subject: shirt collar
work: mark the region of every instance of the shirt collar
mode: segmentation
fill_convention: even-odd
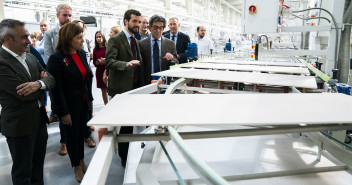
[[[170,31],[170,37],[173,37],[171,36],[175,35],[176,38],[178,36],[178,32],[176,32],[176,34],[172,34]]]
[[[153,38],[150,40],[155,41],[156,39],[154,37],[150,37]],[[158,39],[157,40],[157,41],[161,41],[161,37]]]
[[[3,45],[2,48],[8,52],[17,59],[20,60],[24,60],[26,57],[26,52],[25,52],[21,55],[19,55],[13,52],[9,49]]]
[[[127,30],[123,29],[123,31],[128,39],[129,38],[131,37],[131,33],[130,35],[129,32]]]

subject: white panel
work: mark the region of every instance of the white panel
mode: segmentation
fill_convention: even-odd
[[[250,65],[255,65],[272,66],[283,66],[300,67],[304,67],[306,66],[302,63],[283,62],[275,62],[257,61],[246,61],[240,60],[242,61],[230,60],[223,60],[217,59],[219,60],[205,59],[200,62],[209,63],[224,63],[233,64]]]
[[[243,4],[244,4],[242,12],[243,25],[242,29],[243,28],[242,32],[245,33],[273,33],[277,32],[278,19],[279,9],[279,0],[243,0]],[[249,14],[249,7],[252,5],[256,5],[257,9],[257,13],[253,14]]]
[[[110,126],[136,126],[159,125],[284,125],[305,123],[310,124],[352,123],[352,116],[349,115],[352,111],[352,97],[342,94],[334,94],[325,94],[224,94],[216,94],[198,95],[174,94],[169,95],[161,94],[152,94],[116,95],[89,123],[89,125]],[[334,107],[327,112],[325,107]]]
[[[272,86],[292,86],[302,88],[307,88],[316,89],[317,87],[315,77],[311,76],[284,75],[282,74],[272,74],[248,72],[223,71],[215,70],[186,69],[183,68],[179,68],[177,69],[169,70],[153,74],[151,75],[157,76],[161,76],[183,78],[195,79],[206,80],[212,80],[226,82],[238,82],[256,84],[262,84]]]
[[[268,66],[248,65],[228,64],[216,63],[192,63],[192,64],[181,66],[184,68],[188,68],[209,69],[218,69],[227,70],[246,71],[250,71],[269,72],[278,73],[297,74],[310,74],[308,68],[294,67],[290,67],[272,66]]]

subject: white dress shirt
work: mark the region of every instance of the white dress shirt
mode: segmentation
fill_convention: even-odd
[[[210,54],[210,49],[213,49],[214,51],[214,46],[212,41],[211,40],[211,39],[204,37],[202,39],[198,39],[198,37],[194,39],[190,42],[198,44],[197,45],[198,51],[198,55],[205,54]]]
[[[19,55],[13,52],[9,49],[3,45],[2,48],[8,52],[18,60],[24,67],[28,73],[30,77],[31,77],[31,76],[28,65],[27,64],[25,60],[26,60],[26,54],[28,53],[24,52],[23,54]],[[45,90],[46,88],[45,83],[44,85],[43,81],[39,80],[37,81],[41,83],[41,88],[39,88]],[[38,101],[39,107],[41,107],[41,104],[39,100]]]

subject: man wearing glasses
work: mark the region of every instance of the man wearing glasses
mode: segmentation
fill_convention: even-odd
[[[151,36],[144,40],[140,41],[141,54],[144,67],[144,79],[146,84],[150,84],[152,80],[157,80],[159,77],[152,77],[151,74],[166,70],[168,70],[171,65],[178,63],[177,56],[176,47],[173,41],[162,36],[163,31],[166,25],[166,21],[164,17],[158,15],[154,15],[150,18],[148,27],[151,33]]]

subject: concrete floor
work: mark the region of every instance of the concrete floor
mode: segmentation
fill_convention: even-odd
[[[64,156],[60,156],[58,153],[60,146],[59,139],[60,141],[60,136],[58,122],[54,122],[48,126],[48,132],[49,136],[48,138],[46,155],[44,169],[44,183],[47,185],[74,185],[79,184],[76,180],[68,155]],[[0,185],[12,185],[11,175],[12,161],[7,144],[5,137],[0,134]],[[108,185],[111,184],[118,185],[123,183],[124,173],[124,169],[121,165],[120,158],[118,155],[115,155],[112,162],[106,184]],[[104,105],[100,89],[96,89],[96,82],[94,77],[93,85],[94,109],[94,114],[96,114]],[[89,148],[85,143],[85,162],[88,166],[94,154],[97,147]],[[92,131],[92,136],[97,143],[98,135],[98,127],[93,133]],[[48,112],[50,112],[50,99],[48,102]],[[95,67],[91,65],[93,72],[95,72]]]

